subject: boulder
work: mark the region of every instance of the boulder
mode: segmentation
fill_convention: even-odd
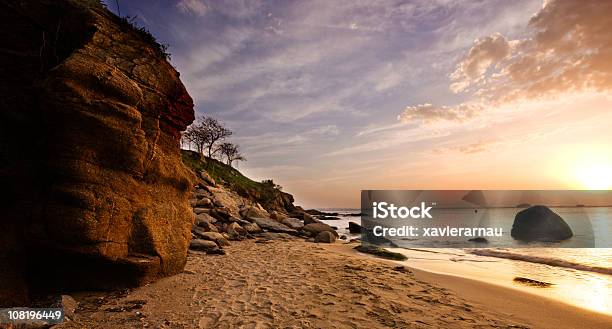
[[[199,239],[195,239],[190,242],[190,244],[189,248],[193,250],[203,251],[207,252],[209,251],[213,251],[219,249],[219,246],[214,241]]]
[[[194,233],[199,237],[202,239],[216,242],[221,247],[230,245],[229,241],[220,233],[214,232],[206,232],[202,230],[194,230],[193,233]]]
[[[213,223],[217,222],[217,219],[213,217],[206,213],[201,213],[196,216],[196,225],[199,225],[199,223],[204,222]]]
[[[209,185],[214,187],[216,184],[215,180],[205,171],[201,171],[200,174],[200,179],[201,177],[203,181]]]
[[[280,220],[280,223],[289,227],[296,230],[301,230],[304,226],[304,225],[299,219],[295,218],[285,217]]]
[[[321,221],[315,218],[309,214],[303,211],[296,210],[296,211],[289,213],[289,217],[297,218],[303,221],[306,226],[306,224],[317,223],[321,223]]]
[[[270,218],[271,218],[276,220],[280,222],[282,222],[283,219],[289,217],[283,213],[282,213],[278,211],[272,210],[270,212],[269,210]]]
[[[233,216],[228,216],[228,218],[226,220],[227,222],[232,223],[240,223],[245,221],[241,219]]]
[[[218,232],[218,231],[217,227],[213,224],[209,222],[204,221],[202,222],[198,222],[196,226],[202,229],[207,232]],[[193,229],[192,230],[193,232]]]
[[[310,223],[312,224],[308,224],[303,227],[303,231],[307,232],[311,234],[311,236],[315,236],[315,237],[321,232],[327,231],[332,233],[335,237],[338,237],[338,233],[330,226],[326,224],[322,223]]]
[[[319,220],[310,215],[306,213],[303,213],[302,215],[303,221],[305,225],[317,223],[323,224],[324,223]]]
[[[248,233],[253,234],[259,233],[263,231],[262,230],[256,223],[247,223],[242,226]]]
[[[180,273],[185,265],[193,214],[188,202],[195,177],[182,163],[180,151],[180,134],[194,119],[193,102],[161,47],[151,37],[124,23],[97,1],[51,1],[24,0],[3,2],[1,12],[3,27],[0,32],[3,43],[0,60],[3,81],[0,85],[0,148],[2,152],[0,180],[4,194],[0,227],[2,234],[0,253],[0,307],[23,305],[29,292],[34,295],[40,290],[102,289],[141,285],[161,277]],[[24,145],[32,146],[32,150],[24,151]],[[28,278],[26,287],[22,278]]]
[[[238,195],[223,188],[209,187],[209,190],[212,194],[212,200],[214,204],[218,207],[224,208],[226,212],[235,217],[241,217],[239,213],[239,202],[243,201]]]
[[[64,316],[69,319],[74,321],[75,313],[76,309],[78,308],[79,304],[72,296],[68,295],[61,295],[60,298],[60,305],[64,312]]]
[[[210,215],[215,218],[221,221],[227,221],[229,218],[234,217],[226,208],[214,208],[216,209],[211,209]]]
[[[295,237],[291,235],[286,233],[274,232],[264,232],[257,235],[260,239],[261,240],[256,241],[256,242],[264,240],[290,240],[295,239]]]
[[[348,228],[350,233],[353,234],[360,234],[362,229],[362,227],[360,224],[353,222],[349,222],[349,226]]]
[[[558,241],[567,239],[573,236],[573,232],[567,223],[557,214],[545,206],[538,205],[530,207],[517,213],[511,231],[511,236],[515,239],[523,241]]]
[[[259,203],[265,203],[266,207],[265,207],[268,211],[273,210],[283,213],[291,212],[295,210],[295,206],[293,205],[294,199],[292,195],[281,191],[277,189],[272,189],[267,193],[260,194],[257,198]],[[271,191],[272,196],[268,195]]]
[[[253,217],[249,217],[249,221],[250,220],[255,223],[261,228],[268,231],[273,232],[283,233],[296,234],[297,232],[296,230],[288,227],[272,219],[266,218]]]
[[[208,208],[212,207],[212,203],[210,199],[205,197],[204,198],[198,199],[195,205],[197,207]]]
[[[228,224],[226,231],[230,238],[231,239],[235,239],[246,236],[247,235],[247,231],[237,223],[235,222]]]
[[[319,233],[315,236],[314,242],[319,243],[333,243],[336,241],[336,237],[332,232],[328,231],[324,231]]]
[[[240,211],[240,215],[244,218],[254,217],[265,218],[270,218],[270,214],[265,210],[254,206],[244,206]]]
[[[391,240],[383,236],[378,236],[373,233],[373,231],[366,228],[362,226],[362,230],[361,235],[363,242],[367,244],[372,244],[378,246],[398,247],[398,245]]]
[[[211,211],[209,208],[201,208],[197,207],[193,209],[194,214],[198,215],[199,214],[203,213],[210,214],[210,210]]]

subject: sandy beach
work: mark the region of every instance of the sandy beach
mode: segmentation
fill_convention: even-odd
[[[76,293],[72,295],[79,303],[72,321],[63,323],[56,328],[345,328],[478,328],[482,327],[501,328],[609,328],[612,318],[578,309],[541,298],[484,283],[400,267],[395,263],[356,253],[352,250],[353,244],[338,243],[329,245],[309,243],[299,239],[258,242],[252,240],[237,242],[226,248],[227,255],[208,255],[191,252],[184,272],[136,289],[112,293]]]

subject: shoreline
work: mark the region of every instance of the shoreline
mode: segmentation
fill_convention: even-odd
[[[597,328],[609,328],[612,323],[612,316],[573,305],[556,299],[543,296],[523,290],[464,276],[436,272],[418,267],[407,265],[415,273],[416,277],[453,291],[463,298],[494,311],[504,314],[515,320],[537,328],[576,328],[580,327]],[[409,264],[411,260],[399,261],[381,260],[405,265]],[[352,250],[343,252],[354,253],[364,257],[374,257]],[[535,308],[537,312],[533,313]]]
[[[352,249],[355,243],[316,244],[293,238],[268,241],[256,240],[236,242],[225,248],[228,255],[207,255],[197,252],[190,252],[187,265],[183,273],[137,288],[118,293],[80,292],[72,295],[79,304],[73,321],[66,322],[56,328],[83,328],[143,327],[154,328],[223,328],[240,327],[251,328],[296,327],[314,328],[327,327],[345,328],[424,327],[462,328],[485,327],[544,328],[568,328],[580,326],[594,328],[609,328],[611,317],[576,309],[538,297],[475,281],[430,273],[359,253]]]
[[[449,249],[439,249],[435,250],[423,249],[389,248],[389,250],[403,254],[409,259],[405,262],[413,268],[434,274],[447,275],[456,278],[461,278],[473,280],[544,298],[551,301],[558,302],[587,311],[612,317],[612,312],[609,305],[610,301],[605,293],[598,293],[598,288],[602,291],[610,291],[608,286],[604,283],[598,286],[591,281],[596,279],[606,283],[609,279],[606,274],[594,273],[585,273],[591,280],[586,279],[580,281],[562,276],[558,273],[550,272],[548,278],[542,278],[540,274],[534,273],[530,270],[525,270],[525,266],[531,267],[543,265],[538,263],[517,264],[518,260],[492,257],[486,255],[472,254],[463,250]],[[514,283],[516,277],[526,277],[530,279],[541,280],[552,285],[545,288]]]
[[[612,317],[605,314],[578,307],[553,299],[519,290],[468,278],[430,272],[418,269],[414,269],[415,274],[422,279],[429,281],[435,281],[438,285],[452,290],[464,298],[478,304],[507,315],[516,320],[537,328],[610,328],[612,321]]]

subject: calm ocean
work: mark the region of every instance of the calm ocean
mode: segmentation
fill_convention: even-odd
[[[457,248],[449,241],[443,242],[429,239],[425,242],[402,238],[392,240],[401,248],[392,248],[393,251],[400,252],[408,256],[407,265],[438,273],[462,276],[529,292],[558,300],[584,308],[612,315],[612,248],[558,248],[570,247],[579,243],[590,243],[595,246],[612,246],[612,207],[578,207],[576,208],[551,208],[568,223],[574,233],[573,237],[563,242],[532,244],[526,249],[524,243],[512,239],[509,234],[488,239],[495,242],[496,248]],[[481,211],[477,216],[472,209],[440,209],[436,218],[478,216],[473,219],[480,224],[492,227],[503,227],[505,232],[510,232],[516,208],[498,208]],[[339,213],[339,220],[323,220],[328,224],[336,227],[340,235],[346,235],[348,239],[361,237],[348,232],[348,221],[360,223],[360,217],[347,217],[342,214],[359,213],[361,209],[319,209],[323,211]],[[521,285],[512,281],[516,277],[524,277],[554,284],[548,288],[539,288]],[[427,248],[427,244],[435,245],[439,248]],[[464,246],[464,240],[457,244]]]

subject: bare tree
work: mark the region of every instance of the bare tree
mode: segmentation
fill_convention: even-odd
[[[239,146],[229,142],[225,142],[221,144],[220,144],[218,148],[219,151],[224,157],[225,155],[227,162],[226,162],[230,167],[234,161],[246,161],[246,158],[241,154],[239,150]]]
[[[203,116],[198,122],[194,122],[191,126],[189,126],[182,136],[184,141],[188,142],[190,146],[193,144],[197,152],[203,155],[205,150],[207,151],[208,157],[212,157],[217,150],[215,146],[218,142],[232,135],[232,132],[228,129],[219,121],[211,117]]]
[[[194,123],[186,129],[186,130],[182,135],[183,140],[189,144],[190,149],[192,144],[200,155],[203,155],[204,148],[206,144],[206,135],[200,125],[196,123]]]
[[[207,116],[202,116],[201,128],[204,133],[205,139],[205,143],[208,153],[208,157],[212,157],[214,152],[214,151],[218,150],[213,146],[218,142],[232,135],[232,131],[226,128],[222,123],[215,119]]]

